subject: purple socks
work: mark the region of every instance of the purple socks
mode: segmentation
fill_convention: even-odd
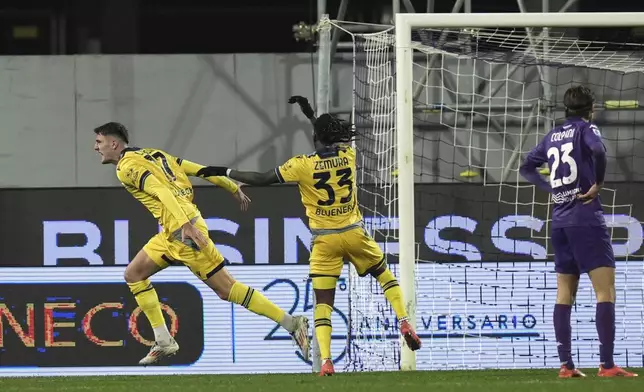
[[[600,362],[606,369],[614,367],[613,356],[615,333],[615,307],[614,303],[608,302],[602,302],[597,304],[596,309],[596,327],[600,344]]]
[[[574,369],[574,364],[572,360],[571,349],[571,311],[572,307],[571,305],[555,304],[553,316],[553,320],[555,332],[555,337],[557,342],[557,346],[559,357],[561,364],[565,364],[568,369]],[[598,315],[599,313],[599,306],[598,309]]]

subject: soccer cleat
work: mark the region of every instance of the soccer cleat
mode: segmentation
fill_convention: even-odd
[[[579,370],[577,369],[569,369],[565,366],[567,365],[562,365],[559,372],[559,378],[573,378],[586,377],[586,375]]]
[[[178,344],[173,338],[170,343],[166,345],[161,345],[156,342],[147,355],[142,359],[139,362],[140,365],[149,365],[153,364],[157,362],[163,358],[171,356],[176,354],[179,349]]]
[[[294,316],[295,330],[290,334],[294,341],[300,349],[305,360],[309,361],[310,355],[309,328],[308,317],[307,319],[305,316]]]
[[[638,374],[627,371],[615,365],[612,368],[606,369],[601,364],[598,373],[598,377],[637,377]]]
[[[322,364],[319,376],[331,376],[335,373],[333,364],[332,360],[328,359],[324,359]]]
[[[401,334],[404,338],[406,343],[410,350],[415,351],[421,348],[421,341],[412,327],[407,320],[403,320],[400,325],[400,330]]]

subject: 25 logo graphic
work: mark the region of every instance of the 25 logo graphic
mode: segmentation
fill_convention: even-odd
[[[301,309],[300,302],[302,294],[299,286],[292,279],[276,279],[267,284],[262,290],[266,292],[279,286],[287,286],[292,288],[293,292],[293,301],[288,313],[292,314],[296,312],[309,313],[314,307],[312,281],[309,277],[305,283],[303,299]],[[277,325],[268,332],[263,340],[289,340],[292,338],[287,334],[285,334],[280,331],[281,326]],[[344,331],[348,331],[348,320],[345,314],[334,305],[333,310],[341,319],[344,323]],[[340,292],[345,292],[347,289],[346,278],[339,278],[337,284],[336,295]],[[341,361],[347,355],[345,344],[342,351],[338,356],[333,358],[334,363]],[[332,335],[332,340],[346,340],[346,332]],[[310,360],[306,361],[300,352],[296,350],[296,355],[303,361],[310,365],[313,362]],[[342,331],[342,325],[338,325],[337,316],[333,328],[336,331]],[[313,334],[315,332],[313,327]],[[313,341],[311,336],[311,342]]]

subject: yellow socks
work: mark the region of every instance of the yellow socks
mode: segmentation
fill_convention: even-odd
[[[319,345],[321,360],[331,359],[331,344],[332,328],[331,321],[332,307],[326,304],[316,304],[314,311],[315,329],[316,337]]]
[[[384,272],[377,277],[377,279],[382,288],[386,298],[392,306],[396,315],[399,320],[407,319],[408,315],[404,305],[402,291],[396,278],[388,267]]]
[[[286,315],[285,311],[266,298],[263,294],[251,288],[240,282],[235,282],[231,289],[228,297],[228,301],[242,306],[255,313],[266,317],[276,322],[281,324]]]
[[[127,283],[130,290],[134,296],[137,303],[148,319],[154,331],[156,342],[165,343],[169,342],[171,338],[164,319],[157,293],[148,279],[133,283]]]

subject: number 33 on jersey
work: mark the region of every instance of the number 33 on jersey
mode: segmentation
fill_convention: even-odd
[[[283,183],[297,183],[309,222],[309,228],[314,229],[339,229],[361,221],[362,217],[357,205],[354,182],[355,177],[355,151],[349,146],[335,146],[307,155],[297,155],[275,169],[278,179]]]

